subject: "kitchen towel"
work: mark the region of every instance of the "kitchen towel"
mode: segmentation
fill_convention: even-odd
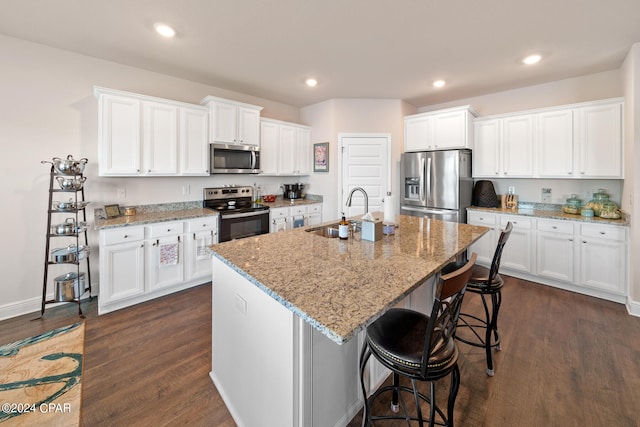
[[[160,247],[160,266],[165,266],[176,265],[178,262],[178,243],[173,243],[169,244],[162,244]]]

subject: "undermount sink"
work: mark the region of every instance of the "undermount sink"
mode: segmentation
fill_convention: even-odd
[[[338,237],[338,223],[329,225],[326,226],[316,227],[305,230],[306,231],[324,237],[330,238],[334,238]]]
[[[339,236],[338,229],[339,223],[336,223],[328,225],[310,228],[305,230],[305,231],[324,237],[331,238],[335,238]],[[355,232],[361,231],[361,221],[349,220],[350,227],[353,227]]]

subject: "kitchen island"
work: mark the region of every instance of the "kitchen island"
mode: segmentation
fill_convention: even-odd
[[[212,371],[210,375],[237,424],[241,426],[323,426],[346,425],[362,406],[358,383],[358,357],[363,329],[390,308],[399,304],[429,311],[434,280],[440,269],[488,231],[488,228],[400,215],[400,223],[394,234],[375,242],[364,241],[358,232],[347,241],[324,237],[304,229],[297,229],[212,245],[213,259]],[[385,371],[374,366],[370,380],[371,387],[376,387]]]

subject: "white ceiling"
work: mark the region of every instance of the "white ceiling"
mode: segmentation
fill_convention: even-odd
[[[640,41],[640,0],[179,0],[1,0],[0,34],[11,36],[300,107],[333,98],[382,98],[403,99],[417,107],[619,68],[632,43]],[[177,38],[170,40],[162,39],[153,32],[153,24],[160,20],[177,28]],[[524,55],[539,52],[545,57],[538,65],[526,67],[519,62]],[[303,83],[310,75],[318,79],[319,85],[311,90]],[[430,84],[437,79],[449,82],[443,89],[435,89]]]

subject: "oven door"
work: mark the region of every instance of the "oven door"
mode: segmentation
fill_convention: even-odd
[[[264,234],[269,232],[269,210],[260,210],[258,211],[226,214],[222,214],[220,218],[219,237],[219,241],[223,242],[257,235]]]

